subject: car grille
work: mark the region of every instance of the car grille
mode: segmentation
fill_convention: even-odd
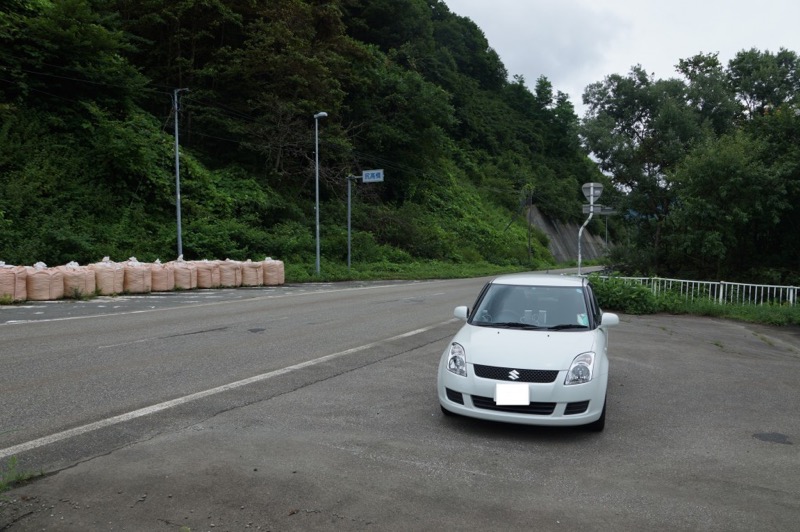
[[[559,372],[556,370],[533,370],[488,366],[475,364],[474,369],[476,376],[487,379],[517,382],[540,383],[551,383],[555,381]],[[516,379],[512,378],[511,373],[515,371],[519,377]]]
[[[587,409],[589,405],[589,401],[582,401],[580,402],[568,403],[565,409],[564,415],[572,415],[584,413]]]
[[[473,405],[477,408],[491,410],[514,413],[537,415],[551,415],[555,409],[556,403],[545,402],[530,403],[527,405],[497,405],[492,398],[477,396],[473,395],[472,398]]]
[[[449,400],[456,403],[463,405],[464,403],[463,394],[450,389],[446,387],[446,395]]]

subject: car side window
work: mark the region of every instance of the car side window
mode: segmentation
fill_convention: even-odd
[[[591,285],[587,285],[587,291],[591,308],[591,310],[595,323],[599,325],[602,317],[602,312]]]

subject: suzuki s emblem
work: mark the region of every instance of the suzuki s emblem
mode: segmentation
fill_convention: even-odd
[[[516,370],[511,370],[508,375],[509,380],[515,380],[519,379],[520,375],[518,371]]]

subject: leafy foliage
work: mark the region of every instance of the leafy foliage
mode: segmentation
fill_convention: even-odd
[[[650,289],[640,284],[630,283],[615,277],[603,278],[595,275],[591,277],[595,294],[601,307],[605,310],[613,310],[631,314],[650,314],[658,311],[656,298]]]
[[[659,313],[686,314],[732,319],[743,321],[777,326],[800,325],[800,306],[784,304],[740,304],[732,303],[722,304],[707,298],[687,299],[686,295],[673,291],[663,291],[656,295],[648,288],[634,281],[630,281],[615,277],[602,277],[593,274],[591,278],[595,293],[602,308],[609,311],[617,311],[635,315]]]
[[[623,214],[610,224],[612,236],[625,243],[613,251],[621,265],[644,272],[777,280],[796,279],[800,266],[800,164],[799,61],[794,51],[742,51],[724,67],[714,53],[678,60],[678,78],[657,81],[638,65],[626,75],[613,74],[586,89],[587,116],[581,124],[569,99],[542,76],[529,88],[521,76],[510,80],[502,62],[474,21],[451,13],[442,0],[177,0],[9,0],[0,4],[0,260],[12,263],[94,261],[104,256],[171,259],[176,251],[175,126],[179,130],[184,251],[186,258],[258,258],[270,255],[307,266],[313,259],[318,169],[323,260],[330,265],[346,262],[346,177],[382,167],[387,177],[383,184],[354,184],[352,213],[355,260],[383,264],[427,260],[461,264],[489,262],[502,268],[533,267],[552,262],[544,237],[528,227],[524,216],[531,204],[552,217],[575,222],[581,219],[580,183],[599,181],[606,185],[603,201]]]
[[[583,97],[590,110],[581,130],[586,147],[594,153],[620,193],[617,204],[628,222],[629,245],[617,247],[611,255],[618,267],[637,273],[778,283],[793,282],[800,259],[797,250],[798,167],[800,160],[797,143],[800,120],[800,86],[798,75],[799,60],[795,53],[782,48],[777,54],[752,50],[739,52],[724,69],[714,53],[678,61],[677,70],[685,79],[654,80],[640,67],[634,67],[627,76],[613,75],[588,87]]]
[[[538,234],[531,237],[520,213],[533,201],[544,211],[566,215],[580,210],[579,182],[599,178],[577,140],[577,118],[570,103],[542,77],[533,95],[520,78],[510,82],[502,62],[472,20],[452,14],[441,0],[364,0],[243,2],[236,0],[183,0],[165,3],[152,0],[16,0],[0,5],[0,205],[0,258],[11,263],[94,261],[103,256],[169,260],[175,253],[174,127],[180,124],[181,206],[185,258],[245,258],[271,255],[293,262],[310,263],[314,248],[315,138],[319,138],[319,186],[323,259],[337,263],[346,261],[345,176],[383,167],[388,177],[383,184],[355,186],[353,213],[355,253],[357,261],[401,262],[419,259],[463,263],[488,261],[513,267],[551,262],[552,258]],[[329,117],[316,121],[311,117],[322,109]]]

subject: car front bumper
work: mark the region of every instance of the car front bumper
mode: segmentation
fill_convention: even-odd
[[[555,381],[551,383],[526,383],[529,387],[530,405],[496,405],[494,400],[496,384],[506,382],[476,377],[471,363],[468,367],[468,376],[464,377],[453,374],[440,364],[438,379],[438,395],[441,406],[452,413],[480,419],[519,424],[549,426],[575,426],[588,424],[598,420],[602,414],[605,401],[607,382],[607,373],[597,375],[588,383],[567,386],[563,384],[566,377],[566,370],[560,371]]]

